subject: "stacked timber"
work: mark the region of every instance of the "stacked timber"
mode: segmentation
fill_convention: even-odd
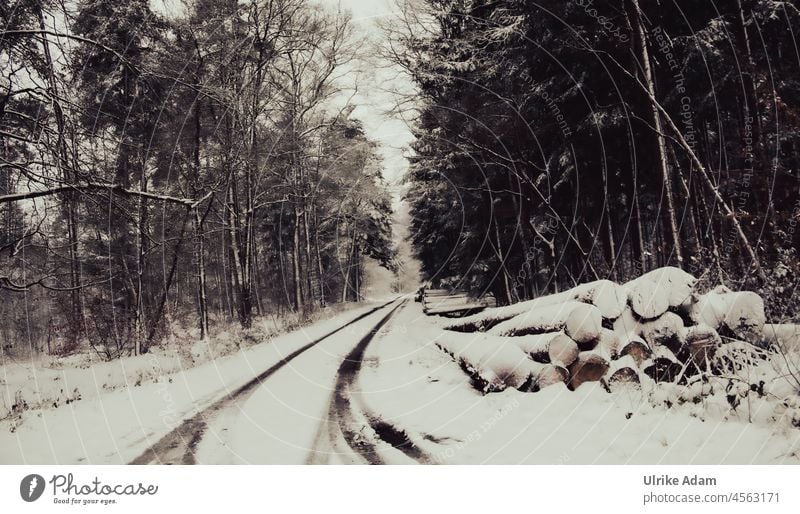
[[[699,295],[695,289],[698,281],[691,275],[673,266],[652,271],[624,284],[603,280],[586,283],[569,290],[504,307],[494,308],[454,321],[444,329],[437,345],[454,358],[484,393],[509,388],[534,391],[555,383],[564,383],[572,390],[587,382],[602,381],[608,389],[638,384],[643,380],[677,382],[702,371],[713,372],[715,356],[721,347],[732,342],[765,346],[796,344],[797,326],[766,324],[763,299],[749,291],[736,292],[721,286]]]

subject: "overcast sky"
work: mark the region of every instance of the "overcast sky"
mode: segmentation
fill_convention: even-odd
[[[376,66],[370,66],[370,73],[359,75],[359,91],[352,101],[358,106],[352,115],[364,122],[368,137],[380,144],[385,166],[385,176],[395,194],[395,205],[399,201],[400,183],[408,165],[403,152],[414,139],[405,121],[396,116],[388,116],[384,114],[394,106],[394,97],[385,91],[390,86],[408,90],[411,86],[410,82],[387,62],[379,59],[374,51],[367,50],[370,58],[377,59]],[[381,36],[375,22],[392,15],[393,9],[393,0],[317,0],[322,4],[351,11],[356,31],[369,37],[374,43],[380,40]]]

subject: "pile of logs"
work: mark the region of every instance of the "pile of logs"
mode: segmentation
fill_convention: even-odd
[[[646,377],[655,381],[679,382],[686,377],[712,369],[714,355],[724,343],[744,341],[758,346],[786,339],[792,329],[777,325],[765,325],[764,302],[753,292],[735,292],[721,286],[700,295],[695,290],[696,278],[678,268],[666,267],[652,271],[622,285],[604,279],[581,285],[567,291],[504,307],[491,309],[460,319],[446,327],[436,344],[455,359],[472,378],[476,386],[485,392],[498,391],[509,387],[534,391],[561,381],[573,390],[585,382],[602,380],[605,386],[612,389],[620,384],[638,383]]]

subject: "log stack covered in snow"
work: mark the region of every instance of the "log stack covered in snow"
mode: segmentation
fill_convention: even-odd
[[[753,292],[735,292],[721,286],[702,294],[695,291],[696,278],[678,268],[666,267],[652,271],[622,285],[606,280],[593,281],[563,292],[508,306],[490,309],[455,321],[447,327],[438,345],[457,360],[485,392],[511,387],[528,390],[536,390],[561,381],[573,389],[586,382],[603,380],[610,389],[623,384],[638,384],[644,379],[671,382],[711,368],[718,349],[728,341],[741,340],[756,344],[778,344],[796,329],[775,325],[765,325],[764,302]]]
[[[495,392],[511,388],[523,390],[549,385],[567,380],[567,372],[563,365],[557,364],[536,362],[508,338],[483,335],[468,337],[461,335],[445,334],[435,342],[438,347],[453,357],[470,376],[477,387],[484,392]]]

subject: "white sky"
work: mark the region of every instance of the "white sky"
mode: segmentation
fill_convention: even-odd
[[[385,115],[394,105],[394,97],[385,90],[391,86],[406,90],[413,87],[409,80],[388,62],[380,58],[375,51],[367,47],[365,54],[375,62],[364,65],[370,72],[359,77],[359,92],[352,100],[357,106],[352,115],[363,121],[368,137],[380,144],[385,168],[385,176],[390,185],[395,196],[395,207],[399,202],[400,184],[408,166],[404,151],[413,140],[413,136],[405,121],[396,116]],[[348,10],[352,13],[355,30],[369,38],[371,44],[377,44],[382,36],[375,22],[393,15],[393,0],[317,0],[320,4],[344,10]]]

